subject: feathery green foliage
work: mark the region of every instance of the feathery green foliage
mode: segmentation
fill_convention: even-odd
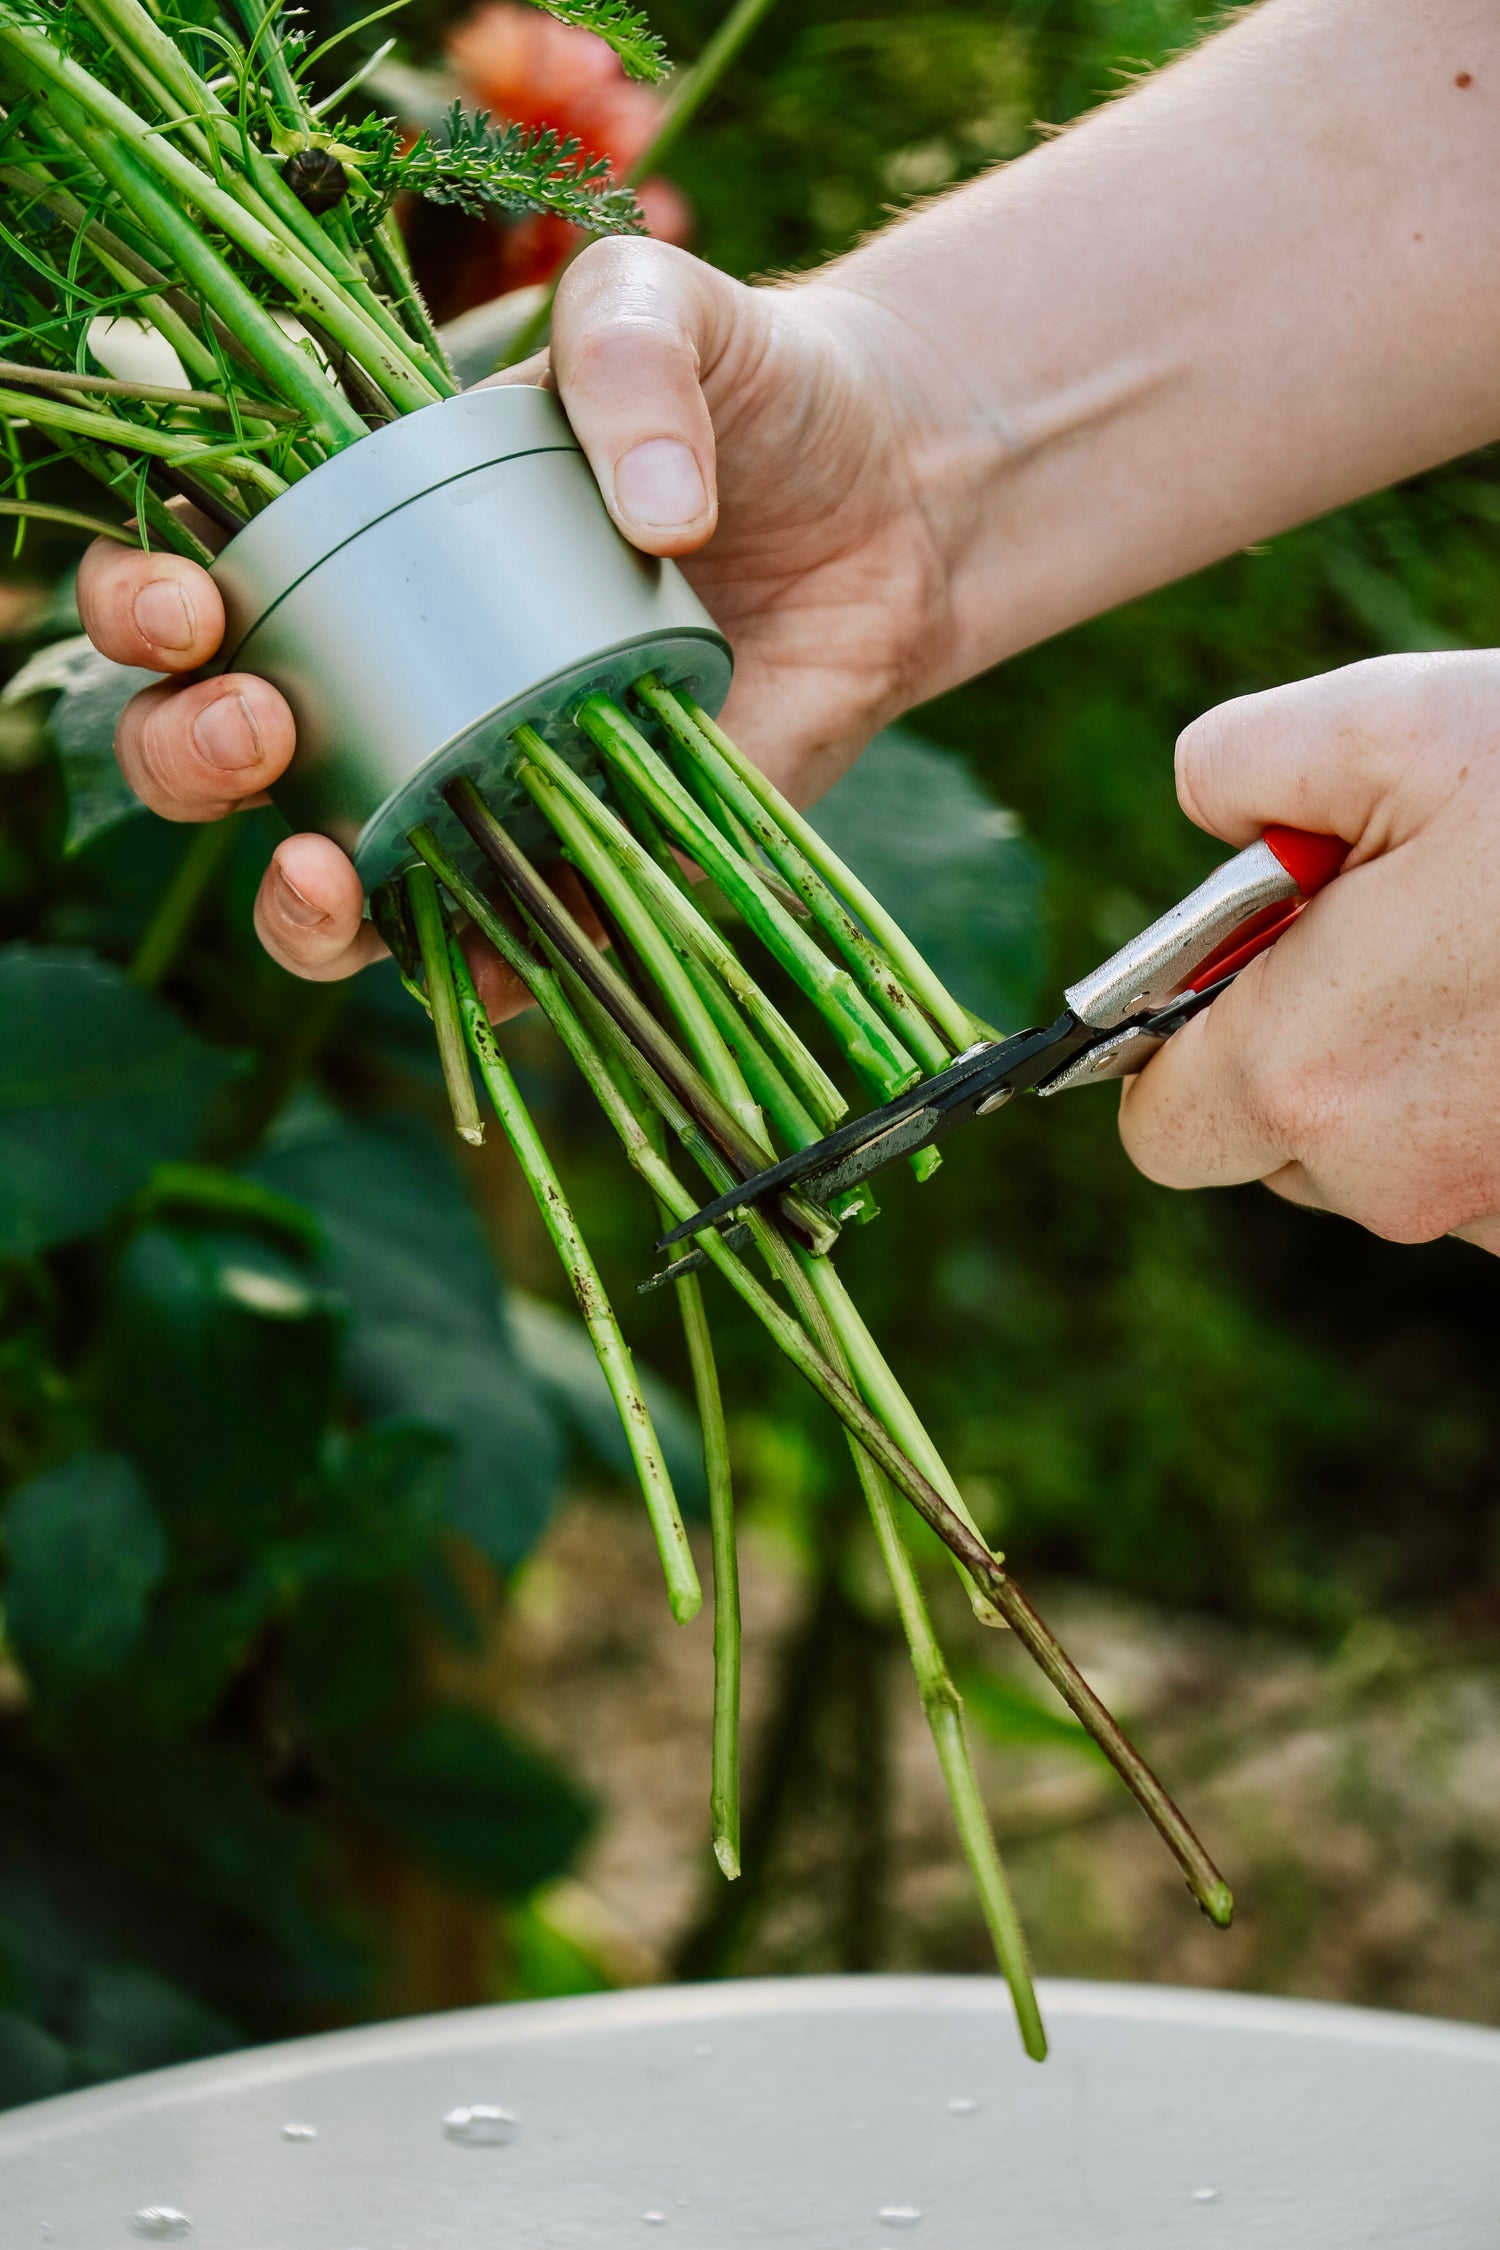
[[[625,0],[529,0],[532,4],[563,23],[594,33],[613,49],[630,77],[648,81],[660,80],[668,68],[664,42],[651,28],[645,15]]]

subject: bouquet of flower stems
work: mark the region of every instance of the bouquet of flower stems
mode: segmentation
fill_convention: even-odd
[[[315,101],[309,75],[324,56],[262,0],[235,0],[237,25],[203,0],[168,9],[133,0],[0,0],[0,277],[6,324],[0,412],[10,464],[0,510],[61,519],[198,558],[371,428],[452,395],[455,387],[391,221],[396,193],[560,212],[598,230],[636,225],[631,200],[557,137],[455,116],[445,134],[407,144],[387,118],[333,116],[355,84]],[[514,969],[575,1062],[664,1223],[678,1225],[706,1199],[828,1132],[858,1095],[884,1102],[992,1034],[955,999],[883,908],[691,695],[644,671],[624,697],[583,691],[565,719],[514,728],[505,767],[554,849],[528,855],[469,774],[448,780],[442,797],[458,828],[412,828],[409,866],[370,902],[409,988],[431,1015],[458,1132],[481,1138],[475,1072],[530,1185],[572,1287],[627,1436],[679,1621],[702,1605],[693,1558],[632,1358],[566,1196],[486,1018],[460,939],[474,930]],[[702,1275],[730,1288],[841,1422],[889,1577],[956,1821],[1029,2054],[1046,2053],[1026,1952],[973,1768],[962,1715],[902,1527],[909,1505],[949,1549],[981,1621],[1009,1626],[1113,1763],[1169,1844],[1204,1912],[1227,1925],[1231,1896],[1197,1839],[975,1526],[953,1478],[844,1288],[832,1254],[842,1225],[876,1216],[868,1187],[823,1207],[794,1191],[722,1234],[706,1228],[671,1271],[692,1370],[710,1497],[715,1676],[711,1796],[714,1850],[726,1875],[738,1873],[739,1608],[729,1450]],[[101,324],[139,322],[176,352],[182,383],[138,383],[97,372]],[[128,529],[35,497],[34,479],[58,458],[81,464],[130,510]],[[660,67],[650,33],[621,0],[568,0],[551,11],[597,30],[643,75]],[[557,856],[569,863],[611,944],[603,951],[549,877]],[[761,976],[801,994],[830,1050],[825,1066]],[[756,969],[702,902],[713,894],[736,915]],[[938,1164],[930,1150],[911,1160],[920,1180]]]

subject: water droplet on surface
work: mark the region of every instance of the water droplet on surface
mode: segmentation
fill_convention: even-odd
[[[310,2142],[318,2137],[318,2129],[309,2123],[288,2122],[281,2127],[282,2137],[289,2142]]]
[[[1212,2187],[1201,2187],[1194,2191],[1194,2201],[1201,2203],[1209,2203],[1217,2200],[1219,2191]]]
[[[503,2145],[515,2139],[520,2129],[518,2119],[510,2112],[498,2106],[477,2104],[453,2109],[443,2118],[443,2133],[450,2141],[467,2146],[488,2146]]]
[[[965,2096],[958,2096],[949,2100],[947,2107],[951,2115],[971,2115],[977,2112],[980,2106],[976,2098]]]
[[[144,2208],[133,2214],[128,2222],[128,2231],[136,2238],[151,2241],[181,2240],[191,2232],[191,2223],[185,2214],[171,2206],[153,2205]]]
[[[692,2051],[694,2057],[700,2059],[707,2059],[711,2057],[713,2052],[712,2046],[707,2043],[700,2043],[693,2046]]]
[[[643,2222],[650,2225],[661,2225],[666,2223],[666,2212],[656,2209],[650,2209],[641,2214]]]
[[[894,2228],[912,2228],[920,2222],[923,2213],[916,2207],[905,2205],[883,2206],[877,2214],[879,2221],[886,2226]]]

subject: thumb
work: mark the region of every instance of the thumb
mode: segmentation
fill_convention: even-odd
[[[1474,651],[1376,658],[1220,705],[1191,724],[1179,738],[1176,755],[1177,791],[1184,811],[1200,827],[1235,844],[1249,843],[1272,823],[1342,837],[1351,847],[1350,866],[1392,849],[1418,831],[1461,779],[1475,733]],[[1500,673],[1500,655],[1484,653]]]
[[[739,287],[679,250],[651,240],[599,241],[575,261],[560,285],[552,322],[551,373],[616,524],[633,545],[653,555],[678,555],[696,550],[712,535],[717,518],[714,434],[699,371],[716,358],[733,316]]]

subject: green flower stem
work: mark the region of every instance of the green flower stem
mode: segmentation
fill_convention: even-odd
[[[488,1093],[532,1192],[576,1297],[625,1432],[656,1539],[675,1621],[686,1624],[701,1608],[702,1592],[673,1489],[629,1349],[551,1162],[500,1053],[457,940],[449,939],[450,961],[466,1032]]]
[[[721,980],[746,1014],[768,1037],[785,1067],[799,1085],[823,1132],[847,1113],[848,1104],[789,1023],[742,964],[734,950],[691,899],[689,887],[651,813],[627,783],[629,814],[650,824],[651,835],[638,839],[594,794],[533,728],[517,728],[514,739],[546,774],[602,840],[667,927]]]
[[[409,264],[399,229],[392,214],[387,212],[369,237],[367,249],[375,271],[399,313],[405,310],[408,324],[418,338],[432,367],[439,370],[450,387],[457,388],[443,342]]]
[[[809,1263],[806,1274],[852,1368],[855,1381],[867,1403],[977,1541],[983,1538],[944,1460],[882,1354],[838,1273],[827,1260],[815,1272]],[[954,1557],[978,1620],[995,1627],[1002,1622],[991,1601]]]
[[[187,205],[201,213],[287,290],[295,305],[314,314],[343,347],[371,373],[399,410],[412,410],[439,395],[340,289],[324,269],[312,265],[303,250],[269,225],[176,148],[163,134],[150,132],[132,110],[72,58],[59,52],[44,35],[0,16],[0,40],[27,83],[54,88],[53,117],[132,207],[139,209],[139,199],[110,174],[120,169],[101,160],[100,143],[111,139]],[[145,221],[156,238],[170,242],[185,272],[193,272],[181,250],[182,239],[193,232],[185,213],[173,212],[174,228],[162,233],[154,216]],[[69,113],[75,108],[94,122],[94,132],[77,130]]]
[[[681,1033],[710,1086],[754,1142],[765,1146],[765,1123],[733,1055],[679,958],[635,889],[588,824],[534,761],[524,756],[517,761],[516,774],[563,845],[566,856],[592,886],[677,1021]]]
[[[597,808],[597,820],[583,815],[575,800],[552,787],[529,758],[523,758],[515,770],[561,839],[573,864],[587,876],[624,936],[668,1000],[708,1079],[750,1132],[764,1139],[766,1110],[778,1132],[794,1147],[805,1147],[820,1138],[820,1128],[716,978],[674,930],[670,918],[652,913],[663,901],[652,885],[666,880],[610,813],[578,783],[579,793]],[[705,1017],[713,1042],[705,1045],[698,1025]],[[631,882],[632,874],[649,877],[638,892]],[[722,1068],[725,1054],[733,1067],[731,1075]],[[517,732],[518,741],[532,730]]]
[[[870,931],[911,992],[960,1051],[978,1039],[999,1036],[960,1004],[950,993],[888,911],[831,849],[814,826],[801,815],[691,697],[682,697],[682,708],[825,880]]]
[[[3,499],[0,503],[0,516],[55,523],[133,547],[138,544],[127,528],[119,524],[111,524],[84,512],[57,505],[35,501]]]
[[[56,183],[19,165],[0,165],[0,187],[27,197],[59,217],[88,242],[106,269],[123,284],[137,284],[142,293],[135,300],[134,311],[157,329],[176,350],[187,371],[211,383],[221,375],[217,362],[193,323],[198,311],[161,271],[115,231],[90,218],[84,205]],[[218,343],[248,368],[254,364],[222,324],[216,324]]]
[[[1209,1919],[1222,1928],[1232,1919],[1233,1897],[1193,1830],[1148,1765],[1083,1678],[1016,1582],[920,1471],[859,1396],[852,1382],[816,1347],[802,1326],[754,1277],[714,1229],[705,1229],[694,1240],[771,1334],[780,1349],[841,1420],[852,1437],[963,1565],[1117,1770],[1182,1867],[1192,1893]],[[680,1219],[693,1215],[691,1198],[667,1167],[664,1178],[627,1146],[631,1161]],[[799,1275],[790,1254],[771,1229],[751,1214],[757,1241],[791,1288]]]
[[[1120,1774],[1177,1859],[1201,1908],[1220,1927],[1229,1925],[1233,1896],[1194,1832],[1146,1763],[1078,1672],[1021,1589],[870,1411],[850,1380],[823,1355],[803,1328],[712,1228],[695,1237],[699,1246],[809,1384],[827,1403],[877,1467],[956,1555]],[[496,916],[425,831],[416,830],[411,841],[531,990],[558,1032],[636,1170],[675,1221],[693,1215],[695,1200],[658,1151],[616,1083],[553,971],[546,969]],[[659,1080],[652,1097],[689,1147],[697,1137],[711,1184],[722,1183],[723,1161],[695,1135],[690,1118]],[[620,1051],[637,1078],[651,1069],[600,1003],[594,1002],[600,1034]],[[779,1252],[788,1285],[804,1284],[803,1275],[771,1229],[760,1223],[757,1236],[775,1262]]]
[[[125,146],[109,133],[80,117],[77,143],[151,236],[169,249],[177,266],[255,362],[265,380],[289,404],[305,414],[312,436],[331,453],[367,434],[363,420],[328,383],[322,369],[285,334],[189,217]]]
[[[677,697],[650,674],[634,682],[633,693],[661,720],[690,767],[749,831],[847,961],[863,988],[931,1075],[952,1060],[952,1048],[939,1037],[896,973],[807,857],[744,781],[710,736],[696,724]]]
[[[395,352],[417,373],[412,354],[427,357],[365,281],[353,257],[287,187],[279,171],[242,132],[238,119],[192,68],[178,45],[160,28],[140,0],[81,0],[81,4],[167,118],[180,111],[202,120],[197,137],[206,162],[226,157],[246,175],[240,196],[247,209],[302,252],[382,332]],[[274,17],[267,23],[263,8],[250,36],[259,35],[257,54],[273,84],[284,84],[294,105],[293,120],[311,126],[287,67]],[[449,395],[454,387],[441,360],[420,371],[432,382],[433,396]]]
[[[1010,1988],[1025,2051],[1037,2062],[1046,2059],[1047,2043],[1034,1990],[1026,1943],[975,1775],[960,1698],[949,1673],[897,1516],[889,1481],[852,1433],[845,1433],[893,1591],[941,1771],[1001,1970]],[[781,1243],[770,1245],[804,1326],[832,1367],[847,1379],[851,1371],[836,1324],[809,1285],[809,1278],[792,1270],[791,1255]]]
[[[1009,1987],[1025,2052],[1035,2061],[1045,2061],[1049,2046],[1034,1989],[1027,1945],[979,1786],[959,1696],[936,1638],[916,1572],[901,1535],[890,1484],[852,1439],[851,1450],[896,1600],[922,1702],[955,1821],[999,1965]]]
[[[239,820],[232,816],[202,825],[192,836],[145,929],[129,967],[130,980],[144,990],[154,990],[174,964],[240,832]]]
[[[709,1502],[714,1596],[714,1693],[710,1801],[714,1855],[724,1875],[732,1881],[740,1874],[740,1767],[741,1617],[733,1491],[724,1411],[706,1309],[698,1276],[689,1274],[675,1285],[690,1362],[701,1431]]]
[[[892,1098],[922,1075],[918,1064],[881,1021],[847,971],[831,962],[765,888],[753,866],[729,847],[664,761],[609,699],[594,694],[576,712],[576,723],[590,736],[613,769],[618,768],[641,793],[673,839],[691,854],[825,1017],[856,1069],[884,1100]]]
[[[422,960],[426,991],[455,1130],[469,1145],[480,1145],[484,1137],[469,1062],[469,1050],[457,992],[450,967],[449,934],[432,872],[425,865],[410,869],[405,878],[408,901]]]
[[[629,1039],[722,1150],[740,1179],[764,1167],[767,1151],[748,1137],[699,1073],[603,957],[492,814],[472,782],[461,776],[445,789],[445,799],[503,881]],[[818,1253],[830,1247],[838,1231],[826,1215],[799,1193],[781,1197],[777,1207],[801,1240]]]
[[[19,392],[0,385],[0,414],[47,428],[85,437],[120,451],[157,457],[190,469],[198,462],[218,468],[238,482],[249,483],[274,498],[286,491],[286,482],[260,462],[184,433],[127,422],[109,413],[73,405],[47,395]]]
[[[296,423],[300,418],[291,409],[247,400],[231,400],[213,392],[89,375],[69,369],[47,369],[7,360],[0,360],[0,382],[45,390],[57,390],[200,410],[241,415],[245,420],[272,423]]]

